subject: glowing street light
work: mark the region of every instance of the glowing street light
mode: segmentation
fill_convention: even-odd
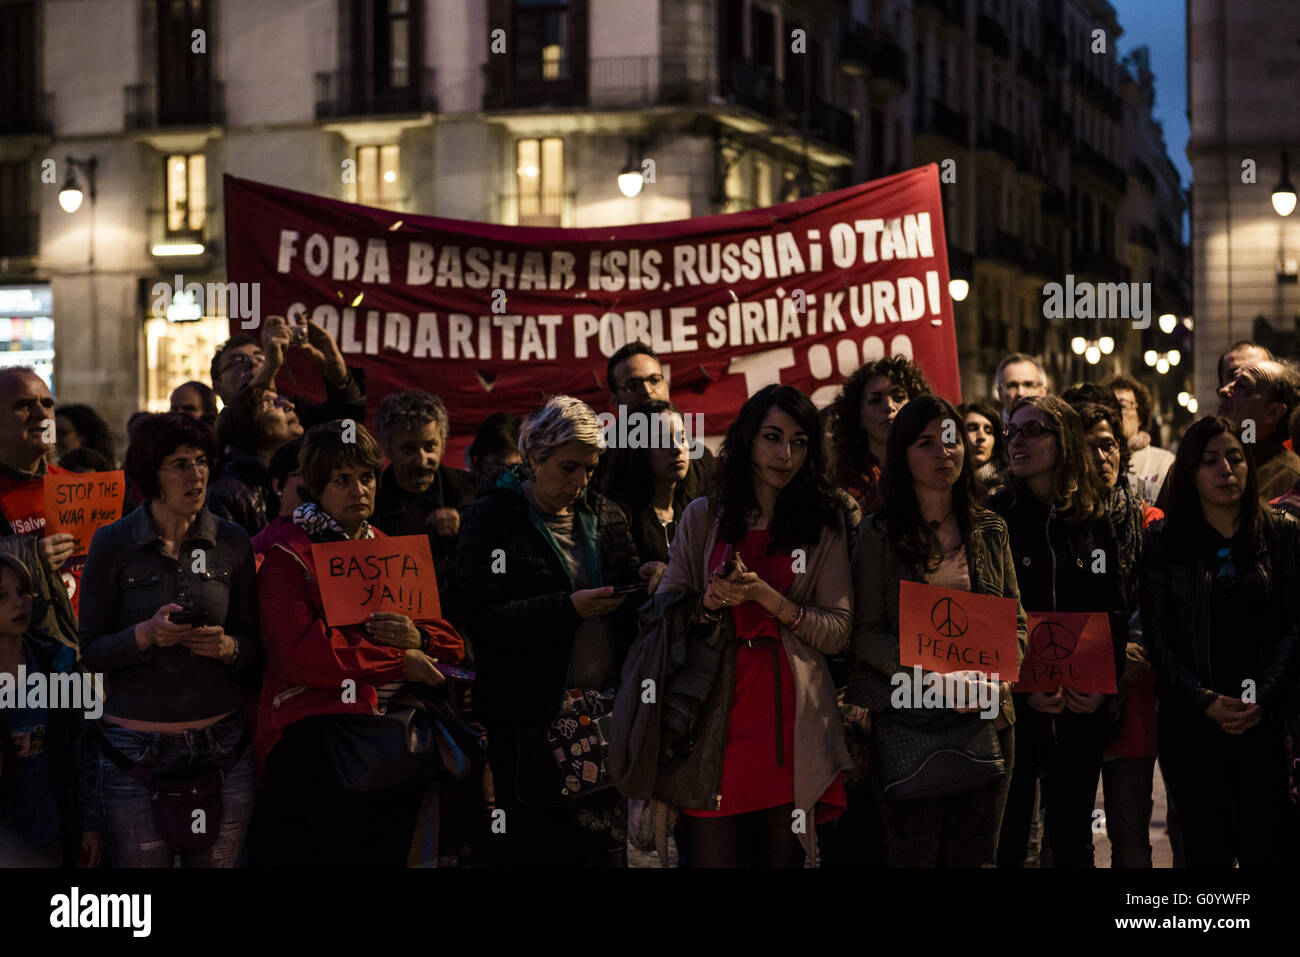
[[[966,279],[956,278],[950,279],[949,288],[950,295],[953,301],[958,302],[964,301],[967,297],[969,293],[969,283]]]
[[[1162,375],[1168,373],[1170,366],[1168,359],[1162,356],[1157,360],[1156,367],[1157,372]]]
[[[1085,337],[1077,336],[1072,339],[1070,344],[1072,352],[1076,355],[1083,355],[1087,349],[1089,344]]]
[[[1144,362],[1147,366],[1152,367],[1156,365],[1158,357],[1156,350],[1146,350],[1143,355]]]
[[[1085,358],[1088,363],[1094,365],[1100,361],[1101,351],[1097,345],[1089,345],[1085,352]]]
[[[1162,332],[1169,334],[1173,332],[1177,324],[1177,319],[1172,313],[1165,313],[1160,316],[1158,320],[1159,327]]]
[[[1098,345],[1102,354],[1109,355],[1113,352],[1115,345],[1114,339],[1108,336],[1104,336],[1100,338]]]

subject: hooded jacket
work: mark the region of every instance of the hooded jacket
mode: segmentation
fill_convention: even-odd
[[[254,743],[259,773],[264,771],[268,756],[288,725],[310,716],[325,714],[378,714],[378,685],[405,679],[406,650],[371,642],[362,624],[338,628],[327,626],[310,539],[298,525],[290,525],[268,552],[258,573],[262,640],[267,662],[259,701]],[[463,654],[463,641],[454,628],[442,619],[416,619],[415,624],[422,634],[434,639],[431,655],[441,663],[458,664]],[[386,537],[376,528],[375,537]]]
[[[462,524],[455,565],[456,588],[464,623],[476,656],[475,712],[486,724],[545,725],[555,717],[564,694],[574,636],[582,620],[570,599],[574,584],[544,521],[534,513],[522,489],[523,471],[517,465],[484,485]],[[575,537],[587,551],[587,568],[592,587],[638,583],[639,562],[623,511],[590,488],[575,504]],[[615,670],[619,672],[636,631],[634,594],[609,619]]]

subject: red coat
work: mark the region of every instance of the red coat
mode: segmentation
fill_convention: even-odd
[[[265,760],[285,729],[294,722],[313,715],[337,713],[378,713],[377,685],[404,680],[406,651],[371,642],[363,625],[336,628],[327,626],[308,535],[295,525],[288,526],[267,553],[258,573],[261,636],[267,659],[253,740],[259,773],[265,770]],[[464,641],[451,624],[441,619],[428,618],[415,621],[421,633],[433,639],[432,655],[441,663],[460,663],[464,654]],[[355,681],[355,700],[344,701],[344,680]],[[376,537],[386,537],[376,528]]]

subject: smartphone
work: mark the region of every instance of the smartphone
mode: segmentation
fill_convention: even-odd
[[[200,626],[206,625],[207,615],[205,611],[197,609],[183,609],[180,611],[172,613],[169,617],[170,622],[174,624]]]
[[[435,664],[433,668],[446,677],[468,682],[472,682],[476,680],[476,675],[474,672],[451,666],[439,664]]]
[[[645,591],[645,584],[631,584],[633,585],[617,586],[613,590],[611,597],[620,597]]]
[[[737,565],[737,561],[735,556],[718,565],[713,572],[713,577],[727,579],[736,571]]]

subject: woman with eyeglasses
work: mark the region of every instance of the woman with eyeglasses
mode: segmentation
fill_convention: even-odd
[[[302,436],[304,432],[291,401],[268,388],[253,386],[240,391],[217,419],[217,440],[225,456],[220,475],[209,489],[207,506],[214,514],[240,525],[251,537],[261,531],[278,512],[278,497],[271,482],[270,461],[277,450]]]
[[[1129,615],[1118,540],[1107,509],[1107,497],[1086,442],[1079,415],[1058,396],[1021,397],[1012,408],[1006,432],[1012,472],[1007,488],[993,497],[988,506],[1004,518],[1009,530],[1022,604],[1027,612],[1099,612],[1108,614],[1116,674],[1122,673]],[[1037,779],[1043,771],[1047,838],[1056,868],[1093,866],[1092,813],[1111,718],[1106,695],[1082,693],[1063,687],[1053,692],[1016,693],[1016,762],[1001,831],[998,855],[999,867],[1022,867],[1025,861]]]
[[[860,721],[863,708],[878,713],[871,730],[877,754],[920,732],[940,742],[945,734],[987,733],[990,750],[994,739],[1008,769],[1015,764],[1010,682],[993,683],[989,675],[969,671],[957,677],[966,687],[957,700],[948,699],[942,711],[895,707],[892,699],[900,674],[910,680],[913,670],[900,664],[899,582],[905,580],[1018,600],[1018,589],[1006,523],[978,502],[973,457],[960,425],[961,414],[942,398],[922,395],[903,406],[893,424],[883,479],[885,507],[862,525],[853,559],[855,668],[847,697],[851,718]],[[1006,773],[991,781],[973,782],[960,793],[938,800],[908,806],[881,799],[891,867],[993,867],[1010,774]],[[1026,620],[1017,600],[1017,651],[1023,657]],[[877,790],[886,785],[877,760],[872,768]],[[983,716],[977,701],[989,706]]]
[[[1186,430],[1172,467],[1167,516],[1148,531],[1140,567],[1143,638],[1155,670],[1159,700],[1158,731],[1162,771],[1179,816],[1187,867],[1296,867],[1300,846],[1296,769],[1297,637],[1300,594],[1296,587],[1300,527],[1293,518],[1260,506],[1252,451],[1226,418],[1204,417]]]
[[[80,612],[80,643],[87,669],[104,675],[109,693],[101,723],[99,781],[113,867],[171,867],[175,850],[186,867],[235,867],[251,820],[254,784],[253,757],[241,713],[241,683],[260,668],[257,592],[252,548],[245,531],[204,508],[210,464],[217,451],[212,429],[186,414],[170,413],[142,419],[133,429],[124,467],[147,499],[138,509],[94,533],[85,565]],[[165,778],[203,788],[219,782],[220,820],[203,819],[213,843],[197,851],[192,833],[181,846],[159,830],[152,805],[157,782]]]

